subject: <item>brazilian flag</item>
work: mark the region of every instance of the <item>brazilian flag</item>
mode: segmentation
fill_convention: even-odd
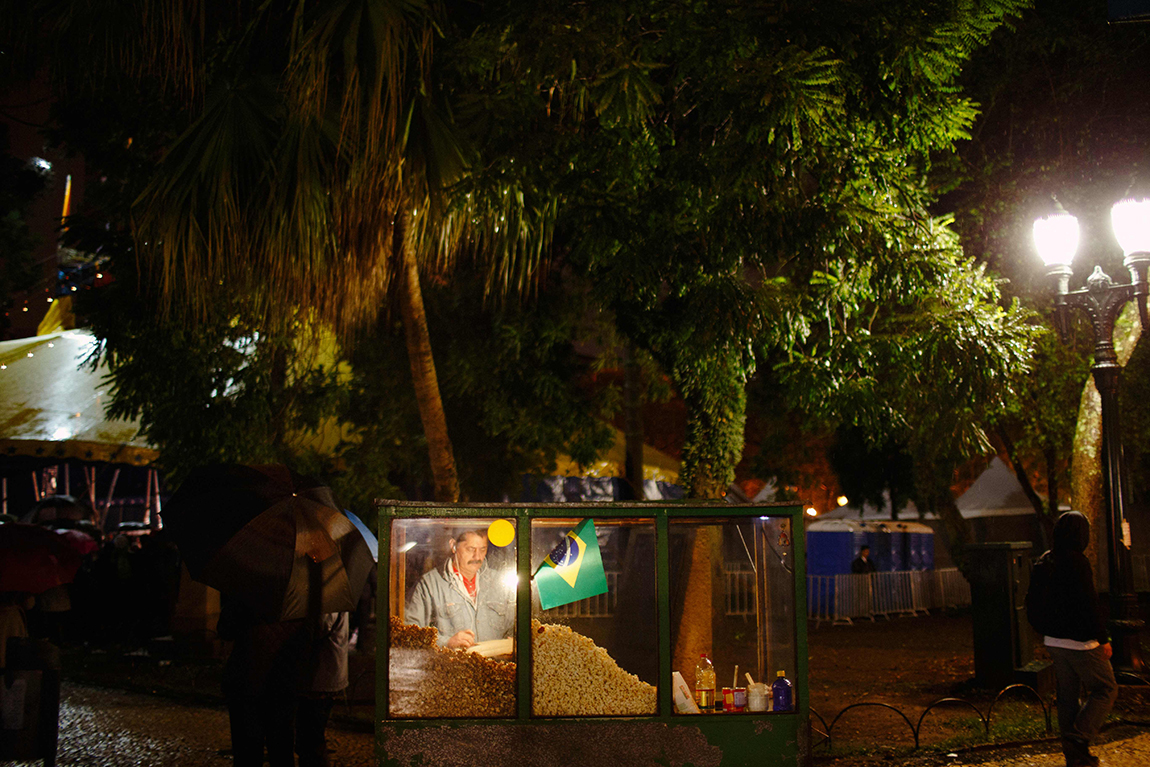
[[[608,587],[592,519],[585,519],[565,535],[563,540],[538,567],[533,577],[538,588],[542,610],[549,609],[607,592]]]

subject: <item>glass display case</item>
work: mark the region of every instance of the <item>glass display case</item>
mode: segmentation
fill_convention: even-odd
[[[456,505],[387,502],[380,505],[380,590],[377,668],[378,753],[381,766],[450,763],[505,765],[552,759],[561,746],[565,764],[607,765],[659,763],[706,764],[806,764],[808,760],[805,611],[803,551],[791,531],[801,523],[801,508],[788,505],[668,504]]]

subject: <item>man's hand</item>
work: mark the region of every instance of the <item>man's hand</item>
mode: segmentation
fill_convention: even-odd
[[[1111,643],[1108,643],[1101,645],[1102,651],[1103,649],[1104,658],[1108,660],[1111,659],[1113,653]]]
[[[462,630],[451,637],[446,644],[447,648],[458,649],[466,649],[476,644],[475,639],[475,633],[471,630]]]

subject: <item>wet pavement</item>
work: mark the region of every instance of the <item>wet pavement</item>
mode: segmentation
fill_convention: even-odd
[[[141,765],[178,765],[182,767],[230,767],[232,760],[226,752],[230,745],[227,714],[224,708],[189,704],[164,697],[66,683],[62,685],[58,762],[59,767],[123,767]],[[948,756],[897,758],[887,760],[887,765],[982,765],[986,767],[1063,767],[1064,762],[1055,740],[1031,746],[983,751],[976,749]],[[1150,763],[1150,731],[1132,727],[1117,727],[1092,749],[1103,767],[1147,767]],[[333,767],[356,767],[374,765],[374,740],[371,734],[346,730],[334,724],[327,729]],[[43,764],[37,761],[3,763],[17,767]],[[819,760],[826,765],[834,765],[837,760]]]
[[[1091,750],[1099,759],[1100,767],[1147,767],[1150,763],[1150,732],[1143,731],[1094,745]],[[1065,761],[1060,749],[1043,753],[1034,753],[1028,747],[1007,752],[996,752],[992,754],[966,753],[950,763],[957,765],[981,765],[985,767],[1064,767]],[[1050,744],[1045,750],[1058,748],[1056,744]]]
[[[187,705],[165,698],[64,683],[61,690],[59,745],[57,763],[60,767],[124,767],[140,765],[177,765],[181,767],[227,767],[232,764],[231,756],[219,753],[230,747],[227,713],[225,709]],[[329,725],[327,736],[333,767],[360,767],[374,764],[374,738],[371,734],[345,731]],[[5,764],[41,766],[41,760]]]

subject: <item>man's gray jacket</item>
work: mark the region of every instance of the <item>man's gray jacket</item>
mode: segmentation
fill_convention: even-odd
[[[452,561],[450,557],[442,567],[426,572],[416,586],[405,608],[405,622],[426,627],[435,627],[438,631],[438,644],[442,646],[459,631],[470,629],[475,633],[476,642],[480,642],[508,637],[514,633],[516,611],[515,591],[503,582],[502,575],[484,565],[477,575],[477,592],[474,603],[467,593],[460,578],[452,572]]]

